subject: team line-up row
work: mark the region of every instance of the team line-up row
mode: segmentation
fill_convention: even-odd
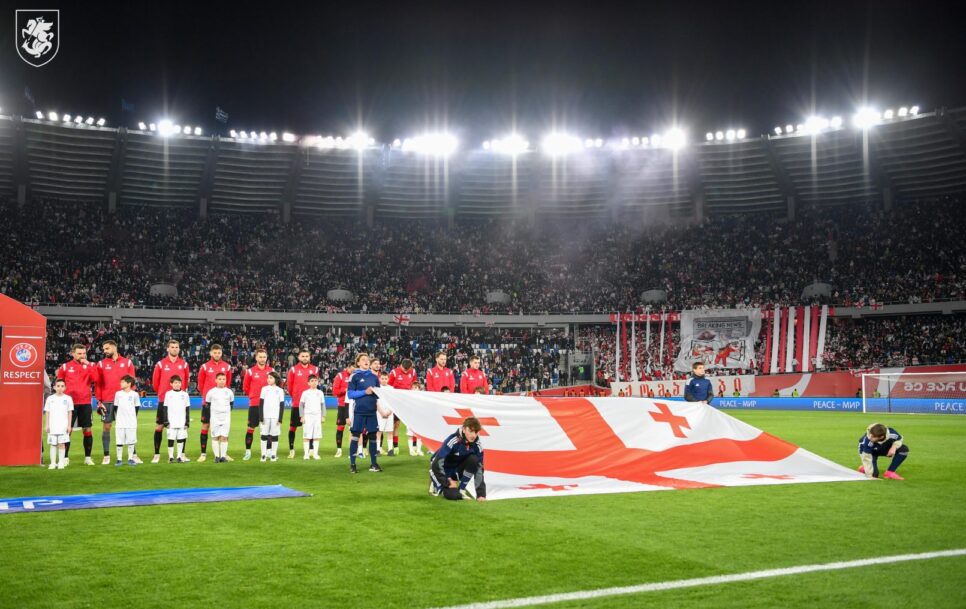
[[[129,446],[129,465],[141,462],[135,451],[137,413],[141,404],[134,386],[134,363],[119,354],[115,341],[105,341],[102,346],[105,357],[94,365],[87,360],[87,348],[79,344],[72,346],[71,360],[58,367],[54,394],[45,405],[45,429],[51,449],[51,467],[63,466],[69,462],[70,434],[79,427],[84,434],[85,463],[92,464],[92,387],[102,425],[103,464],[110,464],[110,432],[114,427],[118,452],[116,464],[121,464],[123,446]],[[188,365],[180,356],[180,342],[171,339],[166,346],[168,355],[156,363],[151,382],[158,395],[153,464],[161,461],[161,446],[166,427],[168,437],[168,459],[172,462],[187,462],[185,447],[189,422],[187,388],[191,373]],[[260,428],[263,460],[276,460],[285,399],[280,375],[267,363],[267,351],[259,350],[255,353],[256,364],[245,371],[243,390],[249,398],[245,459],[250,459],[255,429]],[[210,358],[198,371],[197,386],[204,399],[201,423],[199,462],[207,460],[208,437],[212,437],[216,462],[232,461],[226,450],[234,392],[230,389],[231,365],[223,359],[220,345],[211,345]],[[325,408],[318,367],[310,363],[310,351],[304,348],[287,374],[287,390],[293,401],[288,433],[290,459],[295,457],[296,430],[303,426],[304,459],[317,459]],[[370,443],[379,454],[384,436],[392,442],[386,453],[393,457],[398,451],[400,422],[386,409],[367,405],[364,419],[374,413],[374,420],[359,430],[363,437],[372,434]],[[352,422],[356,400],[349,393],[354,367],[348,366],[334,377],[333,393],[338,402],[335,457],[341,457],[345,427]],[[399,389],[420,389],[417,374],[410,359],[388,373],[382,371],[380,360],[366,356],[367,368],[379,383]],[[454,372],[446,366],[447,355],[442,351],[436,355],[436,365],[425,373],[425,390],[446,392],[455,390]],[[470,393],[487,393],[489,388],[478,357],[472,357],[469,368],[461,377],[460,390]],[[409,454],[422,455],[421,441],[410,433]],[[352,449],[352,456],[365,455],[365,450]],[[366,403],[370,394],[358,396]]]

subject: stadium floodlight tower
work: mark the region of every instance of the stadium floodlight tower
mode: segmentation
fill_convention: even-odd
[[[687,138],[686,133],[682,128],[676,127],[671,127],[660,139],[661,144],[665,147],[673,151],[677,151],[683,148],[687,145]]]
[[[863,107],[853,116],[853,123],[855,127],[861,130],[867,130],[881,123],[882,119],[881,113],[873,108],[867,107]]]
[[[583,140],[576,136],[559,132],[551,132],[544,137],[542,141],[542,149],[544,153],[552,157],[561,157],[578,152],[584,148]]]
[[[488,149],[495,153],[511,156],[515,156],[525,153],[529,150],[529,142],[521,136],[515,133],[511,133],[501,138],[490,141]]]
[[[412,152],[429,156],[440,157],[447,157],[453,154],[458,148],[458,139],[453,134],[446,132],[432,132],[405,139],[402,144],[402,150],[405,152]]]
[[[163,137],[168,137],[175,132],[175,127],[170,119],[162,119],[157,125],[159,135]]]

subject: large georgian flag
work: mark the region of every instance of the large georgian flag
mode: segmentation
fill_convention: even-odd
[[[494,499],[753,485],[866,480],[865,476],[757,429],[704,404],[640,398],[568,398],[468,395],[403,391],[381,386],[376,390],[381,400],[434,451],[445,437],[457,429],[465,417],[476,416],[483,424],[482,438],[488,499]]]

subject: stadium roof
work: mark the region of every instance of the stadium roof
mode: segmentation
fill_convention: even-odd
[[[548,156],[534,150],[510,155],[480,148],[435,156],[409,151],[405,146],[370,142],[355,147],[322,145],[323,138],[248,138],[179,134],[163,137],[157,132],[42,119],[0,116],[0,197],[25,201],[35,198],[94,201],[133,206],[205,207],[210,212],[242,212],[326,216],[371,214],[383,217],[430,218],[468,218],[517,214],[524,216],[598,216],[620,218],[689,217],[751,212],[786,213],[791,204],[831,205],[856,201],[909,200],[966,192],[966,108],[895,117],[867,129],[841,128],[746,139],[712,140],[678,149],[593,143],[569,156]]]

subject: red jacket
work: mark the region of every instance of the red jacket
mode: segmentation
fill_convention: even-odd
[[[390,372],[388,382],[389,385],[397,389],[410,390],[413,384],[417,379],[417,374],[415,368],[411,368],[408,373],[400,366],[398,366]]]
[[[432,392],[440,392],[444,386],[448,386],[451,392],[455,391],[455,378],[452,369],[447,367],[441,368],[437,365],[430,369],[426,374],[426,385],[425,390]]]
[[[197,383],[199,392],[203,399],[207,396],[208,391],[216,386],[216,377],[218,373],[224,373],[226,376],[226,387],[231,387],[232,370],[232,366],[224,360],[217,361],[209,360],[199,368]]]
[[[158,396],[158,403],[163,405],[165,395],[170,388],[170,378],[175,375],[181,377],[183,389],[187,387],[190,379],[190,370],[188,364],[180,356],[173,361],[167,356],[156,363],[153,374],[152,385]]]
[[[71,397],[75,406],[85,404],[91,404],[91,385],[95,383],[97,376],[94,364],[79,364],[72,359],[58,368],[55,378],[64,380],[66,384],[66,389],[65,393]]]
[[[116,392],[120,390],[120,379],[127,375],[136,376],[135,365],[127,358],[118,355],[117,360],[110,358],[101,359],[94,367],[95,379],[95,396],[99,402],[113,402]]]
[[[486,375],[482,370],[476,370],[469,368],[461,375],[460,388],[460,393],[467,394],[473,394],[477,387],[482,387],[485,394],[489,394],[489,387]]]
[[[297,363],[289,369],[286,381],[288,393],[292,396],[292,408],[299,408],[300,400],[302,393],[308,389],[308,377],[312,375],[319,376],[319,368],[311,364],[303,366],[301,363]]]
[[[269,373],[275,370],[267,364],[263,369],[256,364],[246,371],[243,381],[243,391],[249,398],[249,407],[259,406],[261,389],[267,385],[267,378]]]
[[[351,376],[351,373],[346,373],[345,370],[338,372],[333,382],[332,390],[333,394],[337,399],[340,407],[345,405],[346,395],[348,386],[348,382]]]

